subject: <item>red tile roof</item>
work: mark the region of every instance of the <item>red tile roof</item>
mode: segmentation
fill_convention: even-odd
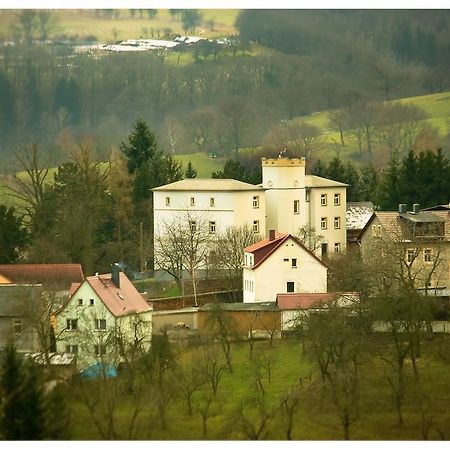
[[[279,309],[283,310],[296,309],[303,309],[318,308],[330,301],[335,300],[344,300],[344,303],[359,298],[359,294],[354,292],[345,292],[343,293],[332,292],[328,293],[283,293],[277,294],[276,302]]]
[[[50,284],[54,283],[60,285],[66,285],[68,289],[72,282],[82,282],[84,278],[82,268],[80,264],[0,264],[0,274],[6,277],[13,283],[19,284],[22,283],[29,283]]]
[[[253,253],[254,257],[254,264],[251,269],[255,269],[258,267],[288,239],[291,238],[302,248],[317,260],[323,265],[327,267],[322,260],[304,246],[300,241],[290,234],[275,233],[275,240],[265,239],[260,241],[250,246],[245,248],[244,251],[248,253]]]
[[[117,317],[133,313],[138,313],[152,310],[151,308],[124,273],[120,272],[120,288],[116,287],[111,278],[111,274],[105,274],[87,277],[86,280],[98,296],[113,315]]]

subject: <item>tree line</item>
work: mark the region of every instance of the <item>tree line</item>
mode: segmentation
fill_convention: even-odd
[[[436,63],[409,61],[393,55],[373,43],[378,39],[389,39],[390,33],[381,32],[381,18],[391,17],[388,13],[366,12],[360,17],[354,12],[261,12],[244,11],[238,19],[239,36],[230,36],[227,45],[212,48],[206,41],[191,47],[180,45],[173,53],[107,54],[100,56],[74,53],[70,46],[38,45],[29,42],[1,48],[0,93],[5,101],[0,104],[1,155],[6,160],[16,142],[24,138],[38,140],[55,153],[57,144],[69,132],[78,139],[88,134],[105,147],[118,140],[126,131],[128,123],[141,117],[153,125],[154,131],[164,149],[177,152],[204,151],[229,152],[240,147],[261,145],[261,137],[283,120],[326,109],[343,108],[361,102],[390,99],[445,90],[449,83],[445,76],[435,80],[441,73],[439,67],[446,64],[447,59],[441,57],[443,36],[448,34],[445,22],[441,24],[442,14],[428,12],[423,33],[436,33]],[[288,49],[278,48],[274,51],[258,52],[256,44],[247,44],[256,39],[248,29],[247,17],[258,17],[258,23],[267,19],[263,34],[268,38],[282,30],[291,30],[308,35],[313,24],[332,19],[334,31],[305,39],[294,36],[285,40],[305,46],[306,52],[291,52],[286,56]],[[179,65],[179,56],[186,52],[194,56],[193,62]],[[394,12],[388,24],[393,31],[400,20]],[[416,16],[412,13],[407,16],[410,29],[417,22]],[[374,17],[371,27],[363,27]],[[374,115],[366,108],[364,116]]]

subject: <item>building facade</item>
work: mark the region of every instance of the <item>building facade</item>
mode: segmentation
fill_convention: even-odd
[[[263,189],[265,187],[266,205],[266,236],[270,228],[294,235],[299,234],[299,229],[304,228],[308,242],[304,243],[319,256],[324,256],[345,251],[346,245],[346,184],[312,175],[305,175],[305,158],[280,158],[270,159],[262,158]]]
[[[289,234],[278,234],[273,230],[269,230],[269,238],[248,247],[244,251],[243,290],[244,303],[267,302],[275,302],[277,294],[290,292],[295,293],[303,292],[316,293],[322,293],[327,292],[327,267],[319,258],[300,243],[296,238]]]
[[[152,310],[126,276],[113,266],[113,273],[88,277],[80,284],[76,286],[68,302],[56,315],[57,353],[72,353],[76,355],[78,367],[83,368],[99,361],[106,361],[110,363],[117,363],[120,359],[120,355],[128,346],[133,345],[138,338],[143,350],[148,349],[151,343],[152,327]]]

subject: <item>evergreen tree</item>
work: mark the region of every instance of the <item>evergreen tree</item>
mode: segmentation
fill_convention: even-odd
[[[405,203],[401,199],[401,194],[399,191],[399,173],[397,156],[394,154],[391,158],[388,168],[382,172],[381,178],[375,198],[375,204],[382,210],[396,210],[399,203]]]
[[[329,162],[326,173],[326,177],[333,180],[338,181],[344,182],[343,180],[345,177],[345,167],[341,160],[339,158],[335,157]]]
[[[378,183],[378,175],[374,168],[372,164],[367,164],[362,167],[360,171],[360,188],[359,197],[360,201],[370,201],[374,202]]]
[[[22,226],[22,220],[15,216],[15,211],[14,207],[7,207],[3,205],[0,205],[0,263],[5,264],[12,263],[16,261],[19,255],[20,251],[24,248],[27,241],[27,232]]]
[[[212,178],[221,179],[234,179],[239,181],[248,182],[251,177],[248,171],[240,161],[230,159],[226,161],[226,162],[222,171],[217,171],[212,173],[211,176]]]
[[[6,440],[27,440],[60,439],[67,438],[68,414],[64,404],[63,399],[58,391],[45,392],[40,369],[31,361],[22,361],[13,346],[9,345],[2,350],[1,359],[0,394],[1,398],[0,431],[1,437]]]
[[[358,172],[349,160],[346,165],[344,175],[340,181],[348,184],[347,193],[347,201],[355,202],[361,200],[360,189],[360,176]]]
[[[327,175],[327,170],[326,165],[321,161],[323,160],[317,159],[312,169],[311,174],[322,177],[326,177]]]
[[[143,120],[139,119],[134,126],[134,131],[128,136],[128,143],[123,142],[120,144],[120,148],[127,158],[128,162],[128,167],[129,173],[133,173],[144,164],[153,158],[157,152],[157,145],[155,137]]]
[[[192,161],[189,161],[185,172],[185,178],[196,178],[197,176],[197,172],[195,168],[193,166],[191,162]]]

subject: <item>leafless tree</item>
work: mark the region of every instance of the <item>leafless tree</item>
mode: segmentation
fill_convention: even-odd
[[[268,438],[269,432],[269,427],[274,417],[274,411],[267,404],[266,400],[261,395],[256,395],[254,396],[242,401],[236,412],[236,416],[237,426],[247,439],[254,440],[264,440]]]
[[[217,119],[217,113],[213,108],[201,108],[194,111],[189,115],[187,120],[191,138],[194,143],[200,152],[205,151],[212,139],[212,135],[214,130],[214,125]]]
[[[208,256],[213,243],[214,235],[211,234],[208,228],[208,223],[197,214],[189,210],[185,210],[182,214],[178,215],[173,221],[163,223],[160,229],[155,232],[155,253],[156,265],[171,274],[177,281],[180,285],[182,282],[182,271],[186,270],[189,274],[192,282],[195,305],[198,306],[197,299],[197,287],[198,279],[197,274],[198,270],[206,267]]]
[[[187,403],[189,417],[193,414],[192,401],[193,403],[193,396],[205,383],[205,379],[201,372],[198,361],[194,360],[190,366],[191,367],[187,367],[179,366],[176,371],[176,381],[178,388],[183,396]]]
[[[295,414],[300,406],[301,395],[300,394],[300,386],[296,385],[290,388],[288,392],[281,396],[281,409],[286,419],[282,424],[285,424],[286,434],[286,440],[292,440],[292,435],[294,423]]]
[[[203,349],[199,366],[199,370],[209,386],[214,397],[216,397],[219,384],[224,372],[227,368],[227,363],[222,360],[216,347],[214,344],[204,346]]]
[[[306,225],[299,227],[295,235],[296,238],[309,250],[313,252],[320,248],[324,239],[324,235],[317,235],[314,228],[309,225]]]
[[[240,227],[230,227],[221,235],[217,239],[216,245],[212,248],[215,264],[213,266],[221,272],[225,272],[227,282],[229,289],[235,291],[234,295],[238,295],[236,292],[242,288],[243,258],[243,252],[246,247],[258,242],[261,238],[259,234],[255,234],[249,226],[242,226]]]
[[[265,139],[267,149],[275,149],[281,151],[285,149],[291,154],[296,157],[304,157],[308,160],[313,153],[323,147],[324,143],[321,131],[316,127],[303,121],[297,120],[293,120],[278,126],[269,131]]]

